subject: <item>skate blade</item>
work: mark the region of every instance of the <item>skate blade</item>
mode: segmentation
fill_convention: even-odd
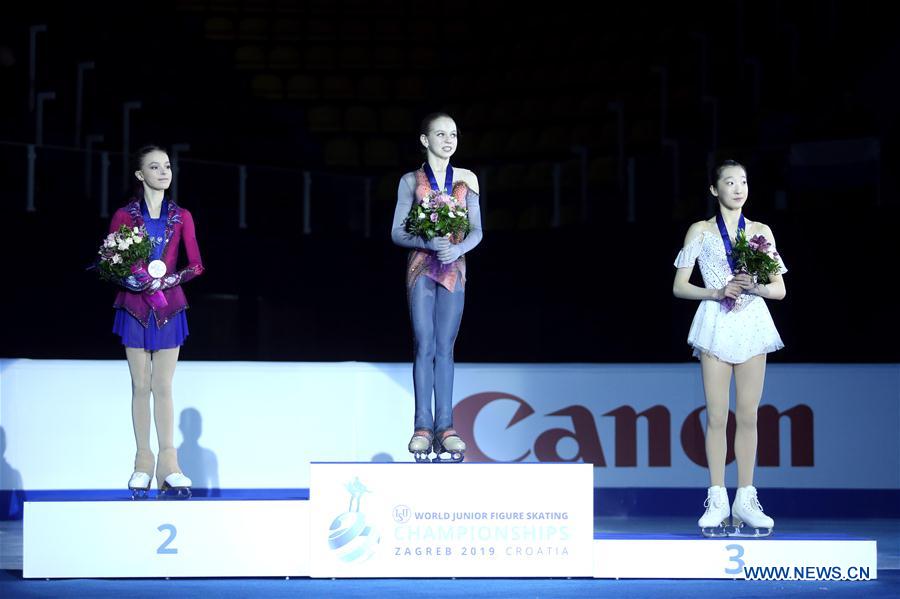
[[[728,536],[743,538],[763,538],[772,536],[774,532],[774,528],[757,528],[751,527],[740,521],[738,521],[732,526]]]
[[[720,538],[729,536],[729,532],[727,527],[723,526],[717,527],[701,527],[700,531],[703,536],[707,538]]]
[[[427,455],[414,454],[414,458],[417,463],[429,463],[433,460]]]
[[[187,487],[171,487],[167,485],[163,485],[159,490],[157,497],[157,499],[166,500],[170,499],[179,500],[191,499],[191,489]]]
[[[432,461],[436,463],[461,463],[464,459],[464,454],[455,453],[451,453],[447,452],[449,453],[449,457],[441,457],[441,455],[437,455]]]
[[[130,489],[132,495],[131,496],[132,500],[146,500],[149,496],[149,488],[145,489],[135,488]]]
[[[749,529],[754,532],[746,532],[736,529],[727,535],[727,536],[739,538],[764,538],[772,536],[774,533],[774,529]]]

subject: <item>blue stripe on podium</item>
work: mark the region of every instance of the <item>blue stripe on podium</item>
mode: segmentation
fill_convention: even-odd
[[[900,489],[795,489],[759,487],[759,497],[766,511],[781,518],[900,518]],[[601,517],[650,516],[695,516],[702,507],[706,489],[694,488],[594,488],[594,514]],[[61,490],[0,490],[0,520],[14,520],[22,518],[22,502],[27,501],[112,501],[131,500],[127,489]],[[305,488],[279,489],[192,489],[192,500],[308,500],[311,492]],[[729,496],[733,498],[734,488],[729,488]]]

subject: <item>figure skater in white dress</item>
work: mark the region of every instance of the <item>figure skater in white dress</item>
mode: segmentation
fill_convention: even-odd
[[[718,212],[715,217],[694,223],[688,230],[683,247],[677,257],[673,293],[678,298],[701,301],[687,337],[694,356],[700,359],[705,394],[707,421],[705,443],[710,479],[704,514],[697,523],[705,536],[767,536],[773,533],[774,520],[765,514],[758,500],[753,480],[757,449],[757,412],[763,389],[767,353],[782,349],[783,345],[764,300],[782,300],[787,293],[782,276],[787,270],[776,251],[775,257],[780,267],[767,284],[760,284],[747,274],[734,274],[734,265],[730,253],[739,229],[743,229],[748,239],[761,234],[774,248],[775,242],[771,229],[764,223],[747,220],[741,213],[749,194],[746,169],[735,161],[725,160],[711,172],[709,192],[718,200]],[[736,431],[734,447],[738,471],[738,488],[730,510],[724,478],[727,451],[726,434],[732,374],[736,384]],[[689,282],[695,262],[699,265],[705,287],[700,287]]]

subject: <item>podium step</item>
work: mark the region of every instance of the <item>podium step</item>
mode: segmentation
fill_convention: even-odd
[[[557,577],[675,579],[866,580],[877,579],[877,550],[875,540],[824,535],[776,535],[765,539],[729,537],[709,540],[696,533],[642,535],[614,533],[594,535],[593,468],[590,464],[500,463],[426,464],[408,463],[312,463],[310,499],[225,499],[81,501],[25,501],[23,531],[23,574],[25,578],[242,577],[424,578],[429,577]]]
[[[877,578],[877,548],[874,540],[809,535],[775,535],[765,538],[728,537],[717,538],[704,538],[698,535],[642,535],[610,534],[594,535],[594,578],[693,579],[819,580],[872,580]]]
[[[428,464],[312,463],[310,467],[311,507],[310,532],[311,577],[588,577],[592,576],[593,472],[592,464],[496,463]]]
[[[309,576],[309,501],[154,500],[115,501],[25,502],[23,529],[23,577],[29,578],[219,577]]]

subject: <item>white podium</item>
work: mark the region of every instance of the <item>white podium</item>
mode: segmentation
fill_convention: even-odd
[[[310,500],[255,500],[214,499],[118,501],[26,501],[24,512],[24,578],[222,577],[563,577],[697,579],[866,580],[877,579],[877,553],[875,540],[778,534],[766,539],[737,538],[706,539],[694,534],[646,535],[594,534],[592,464],[500,463],[426,464],[408,463],[313,463],[310,467]]]
[[[28,578],[180,577],[228,577],[309,576],[309,515],[307,501],[151,500],[139,501],[25,502],[23,534],[23,577]]]
[[[848,539],[823,537],[779,535],[760,539],[735,537],[713,538],[691,537],[687,535],[598,535],[594,542],[594,578],[604,578],[808,580],[871,580],[877,578],[877,553],[875,540]]]
[[[311,463],[311,490],[310,549],[312,577],[588,577],[592,576],[593,468],[590,464],[520,464],[474,463],[446,464]]]

